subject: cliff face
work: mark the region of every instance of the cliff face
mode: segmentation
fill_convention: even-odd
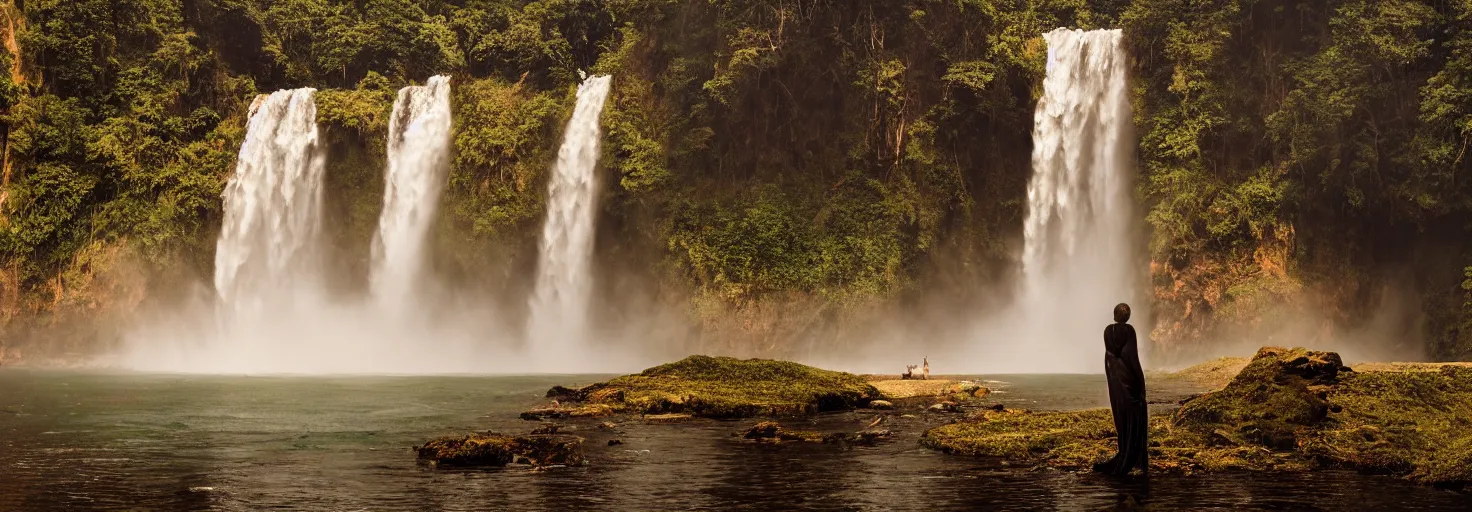
[[[1150,210],[1152,264],[1158,307],[1156,342],[1184,352],[1230,337],[1261,345],[1264,337],[1291,332],[1298,343],[1348,339],[1360,331],[1374,331],[1403,355],[1424,341],[1429,356],[1467,357],[1463,271],[1469,260],[1467,182],[1456,178],[1472,166],[1463,151],[1472,137],[1468,84],[1471,4],[1334,2],[1312,6],[1270,2],[1140,2],[1127,7],[1121,19],[1136,56],[1137,122],[1141,127],[1142,192]]]
[[[1039,34],[1058,26],[1124,27],[1134,61],[1133,86],[1155,291],[1155,340],[1161,356],[1189,358],[1228,339],[1261,337],[1306,323],[1328,338],[1364,328],[1394,301],[1423,323],[1387,335],[1421,332],[1432,357],[1467,357],[1472,346],[1463,268],[1472,263],[1467,240],[1469,158],[1463,154],[1472,132],[1472,10],[1468,3],[1336,2],[1317,7],[1273,2],[1055,2],[1029,6],[967,1],[876,2],[858,7],[847,1],[298,0],[27,0],[6,10],[17,45],[4,45],[16,71],[1,86],[7,176],[0,205],[2,358],[96,351],[113,342],[117,323],[80,327],[192,296],[209,277],[223,184],[232,171],[251,97],[289,87],[318,87],[319,117],[329,140],[327,219],[342,293],[360,292],[381,194],[384,138],[394,89],[439,73],[454,75],[455,155],[436,237],[434,271],[446,283],[520,304],[529,291],[546,182],[580,70],[615,74],[613,95],[606,107],[598,245],[600,323],[617,325],[658,311],[691,328],[671,335],[680,349],[789,357],[842,347],[889,317],[912,317],[910,328],[949,322],[1006,299],[1013,285],[1030,165],[1032,114],[1047,50]]]

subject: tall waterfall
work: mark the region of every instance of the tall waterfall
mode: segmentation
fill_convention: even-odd
[[[238,156],[236,171],[224,191],[224,215],[222,231],[217,241],[214,283],[217,294],[227,313],[237,317],[257,312],[269,305],[279,305],[297,292],[310,293],[318,291],[320,271],[323,263],[319,239],[324,157],[319,144],[313,88],[280,91],[258,98],[252,103],[247,134]]]
[[[530,305],[529,331],[536,354],[556,354],[561,350],[579,346],[587,336],[586,326],[591,290],[591,260],[594,236],[596,182],[594,170],[599,152],[601,112],[611,84],[611,76],[588,77],[578,88],[575,110],[567,126],[556,164],[550,178],[546,217],[541,244],[537,283]]]
[[[1024,227],[1023,282],[1022,305],[1027,313],[1027,350],[1049,358],[1052,371],[1099,371],[1103,327],[1112,321],[1111,312],[1115,303],[1128,302],[1137,309],[1136,319],[1145,320],[1143,304],[1139,303],[1137,280],[1140,273],[1133,222],[1135,215],[1131,191],[1134,182],[1132,121],[1127,88],[1127,61],[1119,30],[1070,30],[1061,28],[1046,34],[1048,57],[1044,91],[1035,111],[1033,173],[1028,188],[1028,211]]]
[[[422,273],[429,234],[447,178],[451,137],[450,76],[434,76],[423,86],[410,86],[399,90],[390,119],[383,207],[372,248],[371,284],[373,295],[380,300],[403,301],[411,300]]]

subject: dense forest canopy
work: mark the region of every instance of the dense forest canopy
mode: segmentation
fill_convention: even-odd
[[[436,271],[501,294],[524,296],[543,207],[545,182],[581,71],[614,74],[614,94],[606,110],[599,251],[608,296],[640,293],[679,311],[700,329],[702,349],[775,355],[842,342],[869,311],[951,305],[950,315],[997,301],[1014,274],[1030,169],[1032,117],[1047,54],[1041,34],[1056,27],[1123,28],[1131,56],[1140,181],[1153,287],[1153,340],[1162,355],[1188,354],[1224,336],[1263,337],[1311,317],[1314,336],[1338,336],[1366,326],[1396,304],[1417,314],[1385,331],[1394,344],[1422,341],[1433,358],[1472,358],[1472,155],[1472,0],[1268,1],[702,0],[13,0],[6,3],[1,102],[5,169],[0,202],[0,347],[39,353],[94,350],[111,342],[103,327],[80,327],[79,319],[122,314],[165,293],[161,283],[210,275],[222,194],[244,134],[246,110],[254,95],[284,88],[315,87],[329,149],[329,222],[345,268],[340,287],[357,288],[381,193],[384,138],[394,90],[436,74],[454,75],[455,155],[437,239]]]

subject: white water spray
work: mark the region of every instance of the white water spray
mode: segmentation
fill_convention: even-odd
[[[412,301],[422,277],[429,234],[447,178],[451,137],[450,76],[434,76],[425,85],[405,87],[399,91],[390,119],[383,207],[372,248],[371,286],[374,297],[381,301]]]
[[[529,331],[534,359],[539,367],[566,368],[555,363],[554,359],[583,344],[587,337],[587,321],[592,281],[591,261],[594,237],[596,181],[595,172],[601,134],[599,123],[602,109],[610,88],[611,76],[588,77],[578,89],[575,110],[567,126],[556,164],[550,177],[546,219],[541,242],[537,284],[530,305]]]
[[[313,88],[280,91],[257,98],[251,107],[247,135],[239,153],[236,171],[224,190],[224,219],[216,250],[214,285],[224,312],[223,322],[249,321],[270,305],[290,305],[291,301],[320,293],[321,256],[319,240],[324,157],[319,144]]]
[[[434,77],[426,86],[406,88],[399,94],[390,123],[384,209],[375,241],[370,279],[373,298],[328,296],[322,283],[325,272],[321,202],[324,168],[311,90],[283,91],[256,101],[237,169],[225,193],[225,221],[217,252],[215,316],[207,300],[190,306],[175,317],[162,317],[129,334],[119,363],[135,370],[212,373],[424,373],[508,371],[489,355],[498,329],[482,303],[459,308],[457,303],[431,305],[437,297],[415,286],[422,278],[428,234],[446,178],[450,121],[448,77]]]
[[[1136,308],[1136,325],[1147,319],[1137,290],[1140,271],[1133,226],[1135,213],[1130,194],[1134,179],[1132,122],[1127,87],[1127,62],[1119,30],[1055,30],[1045,35],[1048,46],[1048,63],[1043,95],[1035,111],[1033,173],[1028,189],[1028,211],[1024,228],[1023,280],[1020,301],[1026,325],[1017,344],[1033,355],[1040,371],[1099,372],[1103,327],[1112,321],[1110,314],[1115,303],[1128,302]]]

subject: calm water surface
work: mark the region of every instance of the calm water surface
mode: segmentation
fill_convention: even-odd
[[[1144,500],[1152,509],[1283,510],[1472,510],[1470,495],[1416,487],[1391,478],[1332,472],[1292,475],[1231,474],[1190,477],[1156,476],[1148,484],[1119,482],[1086,474],[1011,469],[990,461],[945,455],[918,447],[918,434],[943,417],[888,418],[885,425],[898,432],[894,440],[871,447],[800,444],[760,445],[740,442],[731,435],[752,423],[704,421],[675,426],[623,422],[613,431],[593,429],[593,422],[571,425],[587,438],[588,466],[537,471],[521,467],[486,470],[437,470],[416,463],[409,447],[435,436],[485,430],[523,433],[536,425],[516,418],[552,385],[593,382],[598,376],[479,377],[255,377],[157,375],[0,369],[0,510],[156,509],[161,510],[733,510],[1110,510],[1126,500]],[[1102,376],[1059,375],[1051,376],[989,376],[998,392],[986,401],[1031,408],[1060,409],[1107,406]],[[869,411],[790,421],[801,428],[830,431],[859,430],[876,417]],[[1162,390],[1151,395],[1163,402],[1192,390]]]

